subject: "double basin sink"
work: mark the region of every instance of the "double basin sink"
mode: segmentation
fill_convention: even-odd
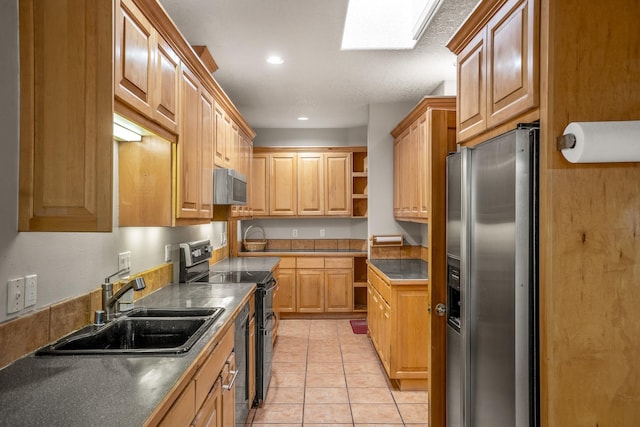
[[[37,351],[35,355],[75,355],[118,354],[179,354],[187,352],[209,328],[223,312],[225,308],[137,308],[125,313],[111,322],[101,326],[89,325],[62,338],[56,342]]]

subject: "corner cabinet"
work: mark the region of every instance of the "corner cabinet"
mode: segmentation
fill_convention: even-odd
[[[112,1],[88,1],[61,5],[58,0],[24,1],[19,1],[20,37],[20,177],[18,231],[90,231],[108,232],[112,229],[113,143],[113,44]],[[72,22],[74,25],[56,25],[62,22]]]
[[[498,2],[487,2],[480,7],[488,10],[474,12],[474,16],[481,16],[480,20],[471,20],[463,25],[449,43],[448,48],[457,55],[458,107],[458,142],[463,142],[510,121],[527,121],[533,118],[524,115],[539,107],[539,7],[536,0],[505,0]]]

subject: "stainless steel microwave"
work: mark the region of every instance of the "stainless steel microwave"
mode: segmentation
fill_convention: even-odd
[[[247,184],[246,177],[234,169],[218,168],[214,170],[214,183],[214,194],[213,196],[214,204],[221,205],[247,205]]]

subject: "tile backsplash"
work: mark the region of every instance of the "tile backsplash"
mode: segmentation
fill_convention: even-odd
[[[96,310],[101,309],[101,287],[90,292],[49,306],[27,315],[16,318],[0,324],[0,369],[20,358],[53,341],[93,321],[93,314]],[[163,287],[172,282],[173,274],[173,266],[170,262],[135,275],[128,278],[144,277],[146,285],[144,290],[134,293],[134,297],[138,299]],[[118,290],[125,283],[125,281],[114,282],[114,291]]]

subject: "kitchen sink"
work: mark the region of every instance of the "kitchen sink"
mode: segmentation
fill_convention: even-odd
[[[36,352],[36,355],[84,355],[107,354],[179,354],[187,352],[198,340],[223,312],[224,308],[169,309],[141,308],[132,311],[103,326],[89,325]]]
[[[216,315],[217,313],[221,313],[224,309],[219,307],[211,308],[152,308],[142,307],[140,308],[136,308],[123,314],[125,316],[129,318],[136,317],[152,317],[156,318],[175,317],[200,317]]]

